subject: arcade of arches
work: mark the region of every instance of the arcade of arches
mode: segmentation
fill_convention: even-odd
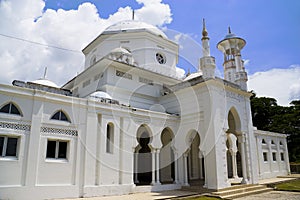
[[[168,128],[163,129],[160,136],[162,147],[159,149],[155,148],[151,145],[152,141],[152,134],[150,128],[146,125],[141,125],[137,131],[137,138],[138,144],[135,148],[134,153],[134,183],[137,185],[173,184],[179,183],[178,178],[178,156],[174,148],[173,143],[174,135],[172,131]],[[204,179],[204,159],[200,149],[200,137],[198,131],[192,130],[187,135],[189,143],[189,147],[183,155],[184,169],[184,185],[189,185],[189,182],[196,181]]]

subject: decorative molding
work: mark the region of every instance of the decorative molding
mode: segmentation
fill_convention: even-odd
[[[54,134],[63,135],[74,136],[78,136],[78,132],[77,130],[67,129],[54,128],[50,127],[41,127],[41,133],[47,133]]]
[[[226,90],[226,97],[228,98],[237,100],[239,102],[243,101],[243,99],[244,99],[242,95],[240,94],[229,91]]]
[[[5,122],[0,122],[0,128],[3,128],[16,130],[29,131],[31,130],[31,126],[26,124],[20,124]]]

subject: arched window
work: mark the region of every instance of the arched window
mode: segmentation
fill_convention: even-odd
[[[113,153],[114,139],[114,128],[113,124],[109,123],[108,125],[107,123],[106,138],[106,152],[109,153]]]
[[[266,143],[265,139],[262,139],[262,144],[266,144]]]
[[[280,141],[279,144],[281,147],[283,145],[282,141]]]
[[[275,145],[274,141],[272,140],[271,139],[271,144],[274,145]]]
[[[70,122],[70,121],[66,114],[61,110],[59,111],[57,111],[51,118],[51,119],[56,120]]]
[[[9,103],[8,103],[1,107],[0,112],[5,113],[19,115],[21,116],[21,113],[19,109],[11,102]]]

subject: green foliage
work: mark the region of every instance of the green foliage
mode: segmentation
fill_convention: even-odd
[[[295,180],[291,181],[278,184],[275,186],[277,190],[290,191],[295,191],[300,192],[300,179]]]
[[[251,101],[251,105],[253,125],[257,127],[258,129],[263,130],[281,133],[287,134],[287,139],[288,143],[290,162],[300,162],[300,104],[300,100],[295,100],[290,103],[291,106],[286,107],[277,105],[277,101],[273,98],[263,97],[256,97],[254,92],[253,95],[250,99]]]

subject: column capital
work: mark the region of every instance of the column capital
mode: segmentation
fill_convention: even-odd
[[[226,127],[224,127],[222,128],[225,133],[227,133],[227,132],[229,128],[227,125]]]
[[[229,150],[232,156],[236,156],[237,152],[237,150],[233,150],[231,147]]]

